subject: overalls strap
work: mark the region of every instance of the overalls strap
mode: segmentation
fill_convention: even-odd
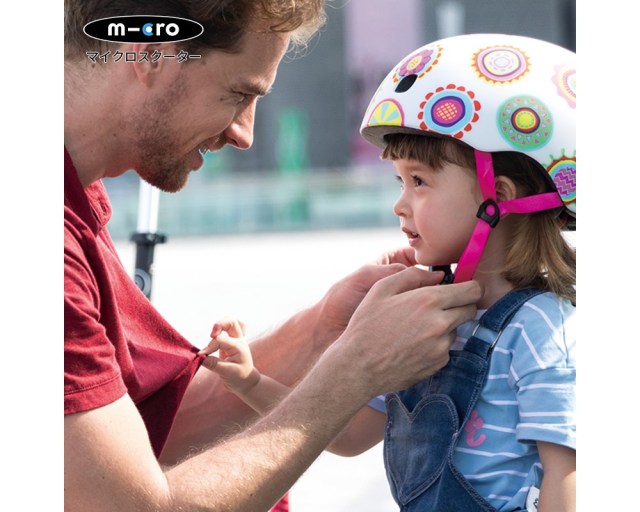
[[[543,290],[531,288],[520,290],[514,290],[504,296],[491,306],[484,315],[480,318],[479,323],[482,327],[498,332],[504,328],[522,305],[536,295],[543,293]]]

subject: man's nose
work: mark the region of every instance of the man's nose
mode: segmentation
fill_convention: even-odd
[[[239,149],[248,149],[252,146],[254,134],[255,102],[254,102],[241,112],[234,120],[225,131],[226,142]]]

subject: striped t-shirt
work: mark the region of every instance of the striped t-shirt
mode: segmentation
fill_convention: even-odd
[[[502,333],[492,355],[487,382],[456,446],[453,462],[479,493],[499,511],[509,511],[526,508],[527,497],[532,486],[539,487],[542,474],[542,469],[535,441],[546,441],[575,449],[576,322],[575,306],[549,292],[532,298],[522,306]],[[463,347],[484,311],[479,311],[476,319],[460,326],[452,350],[458,350]],[[369,404],[380,410],[380,397]]]

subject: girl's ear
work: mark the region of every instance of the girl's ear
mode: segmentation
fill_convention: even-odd
[[[500,202],[517,198],[517,188],[514,182],[509,178],[505,176],[497,176],[495,179],[495,185],[497,201]]]

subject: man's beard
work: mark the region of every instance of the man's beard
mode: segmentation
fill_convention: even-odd
[[[190,171],[187,165],[188,158],[184,156],[179,157],[175,149],[172,145],[172,139],[169,137],[160,137],[157,135],[147,139],[141,139],[141,145],[139,153],[141,156],[141,163],[137,166],[136,171],[143,180],[165,192],[176,192],[182,189],[186,185]]]
[[[135,150],[138,161],[135,169],[143,180],[165,192],[176,192],[180,190],[186,185],[190,171],[188,163],[190,156],[179,153],[185,149],[180,147],[176,139],[176,133],[171,129],[177,125],[174,121],[176,108],[174,100],[184,96],[184,87],[176,83],[170,92],[164,98],[146,100],[139,114],[131,120],[135,128],[136,137],[135,144]]]

